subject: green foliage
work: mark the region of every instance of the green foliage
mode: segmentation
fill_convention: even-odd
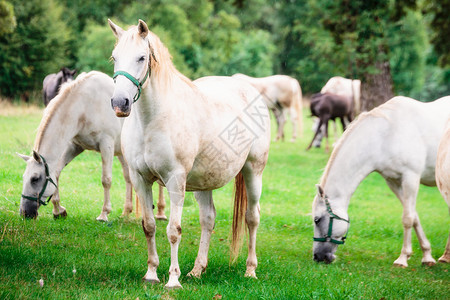
[[[17,22],[17,26],[14,32],[0,36],[0,67],[3,71],[0,77],[0,91],[2,95],[10,97],[20,94],[22,92],[42,88],[41,84],[44,77],[50,73],[56,72],[63,66],[68,66],[67,51],[67,42],[71,33],[69,29],[61,19],[62,7],[58,5],[51,0],[47,1],[35,0],[26,1],[10,0],[14,7],[14,11]]]
[[[423,17],[419,12],[410,12],[397,23],[389,28],[388,38],[390,51],[390,59],[391,71],[394,83],[396,93],[402,95],[418,94],[423,88],[425,80],[426,57],[427,53],[426,50],[430,47],[428,43]]]
[[[331,76],[340,76],[363,79],[379,72],[375,64],[380,61],[389,61],[396,94],[425,97],[435,95],[442,96],[448,89],[448,71],[443,67],[435,67],[438,63],[445,65],[448,42],[448,17],[445,13],[448,1],[387,0],[379,1],[318,0],[298,1],[256,0],[237,1],[181,0],[46,0],[36,1],[0,0],[0,65],[3,71],[0,75],[0,95],[15,97],[41,88],[42,79],[49,73],[55,72],[63,66],[76,67],[83,71],[97,69],[111,74],[109,59],[114,39],[107,26],[107,17],[124,26],[137,24],[138,18],[146,21],[152,31],[159,35],[169,50],[178,69],[192,79],[208,75],[231,75],[238,72],[258,77],[275,74],[285,74],[298,78],[305,94],[318,92]],[[18,25],[14,28],[14,19]]]
[[[6,1],[1,0],[3,1],[0,1],[0,36],[4,34],[13,32],[17,24],[16,25],[16,20],[14,14],[14,10],[12,4]]]
[[[113,70],[113,66],[110,60],[112,49],[115,43],[115,38],[110,29],[109,26],[101,26],[91,22],[92,23],[87,24],[85,30],[83,31],[82,42],[80,42],[80,47],[77,54],[78,60],[76,67],[80,72],[83,71],[87,72],[93,70],[101,71],[107,74],[112,74]]]

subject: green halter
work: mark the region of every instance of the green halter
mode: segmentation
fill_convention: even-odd
[[[319,238],[313,237],[313,240],[319,242],[330,242],[336,244],[344,244],[347,236],[348,230],[347,233],[342,238],[341,240],[337,240],[332,238],[331,235],[332,235],[333,221],[334,219],[341,220],[345,222],[350,223],[350,221],[340,217],[333,213],[327,197],[325,195],[325,202],[328,213],[330,217],[330,218],[327,235],[325,237]]]
[[[58,188],[57,185],[50,176],[49,171],[48,165],[45,160],[43,156],[39,154],[40,158],[41,158],[43,163],[44,163],[45,170],[46,180],[41,191],[38,196],[38,197],[27,196],[22,194],[22,197],[29,200],[37,202],[43,205],[47,205],[51,199],[52,198],[52,194],[46,201],[41,200],[42,197],[45,191],[49,181],[51,183],[57,188]]]
[[[138,94],[134,96],[133,101],[134,104],[139,98],[141,94],[142,86],[144,84],[148,77],[149,76],[150,68],[148,68],[146,74],[144,78],[141,82],[126,71],[116,71],[113,76],[113,78],[114,80],[117,76],[122,75],[124,76],[132,82],[138,89]]]

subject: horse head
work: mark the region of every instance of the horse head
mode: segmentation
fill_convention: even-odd
[[[317,189],[318,191],[313,203],[314,233],[313,253],[315,261],[329,263],[333,262],[336,258],[334,254],[336,251],[339,244],[344,244],[349,225],[347,214],[344,210],[331,207],[329,198],[324,192],[321,186],[317,185]]]
[[[69,82],[73,80],[74,78],[74,76],[77,70],[76,69],[72,70],[71,70],[66,67],[62,67],[60,71],[62,74],[61,84],[62,83]]]
[[[132,104],[138,100],[142,89],[148,78],[152,63],[152,59],[156,61],[149,39],[149,30],[147,25],[144,21],[140,20],[137,26],[131,27],[127,32],[110,20],[108,20],[111,28],[117,39],[117,43],[112,53],[112,58],[114,62],[114,71],[115,89],[111,101],[112,107],[118,117],[126,117],[130,114]]]
[[[18,154],[27,164],[27,166],[23,176],[23,186],[22,195],[20,203],[20,214],[28,218],[36,218],[38,215],[38,209],[41,204],[46,205],[57,189],[57,185],[50,175],[48,165],[43,157],[34,150],[32,157],[20,154]],[[46,197],[49,200],[45,201]]]

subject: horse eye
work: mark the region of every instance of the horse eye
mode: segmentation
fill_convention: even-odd
[[[40,179],[40,175],[39,177],[37,176],[33,176],[31,179],[31,184],[33,184],[33,185],[37,183]]]
[[[320,218],[319,217],[315,217],[314,219],[314,223],[317,225],[319,222],[320,224]]]
[[[138,60],[138,62],[143,62],[145,60],[145,56],[141,56]]]

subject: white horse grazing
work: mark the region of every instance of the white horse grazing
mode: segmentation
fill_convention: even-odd
[[[261,94],[268,108],[272,110],[276,118],[278,128],[277,131],[276,141],[284,137],[284,126],[286,119],[286,112],[289,111],[293,129],[292,137],[291,141],[295,141],[297,136],[297,126],[301,137],[303,133],[302,92],[299,82],[294,78],[284,75],[277,75],[260,78],[255,78],[239,73],[232,76],[232,77],[244,80],[253,85]]]
[[[351,196],[363,179],[372,172],[378,172],[384,177],[388,185],[403,204],[403,213],[404,239],[400,257],[393,263],[398,266],[407,267],[407,261],[412,253],[411,240],[411,228],[415,229],[423,254],[422,264],[432,265],[436,263],[431,254],[431,248],[420,223],[415,207],[417,195],[420,183],[430,186],[436,186],[435,174],[436,155],[439,141],[443,134],[446,120],[450,117],[450,97],[445,97],[430,103],[422,103],[410,98],[402,97],[394,97],[389,101],[367,113],[362,114],[344,133],[338,144],[332,153],[318,187],[318,193],[313,202],[313,215],[315,224],[313,249],[315,261],[333,262],[338,244],[343,244],[349,224],[347,211]]]
[[[186,191],[194,191],[200,208],[200,221],[202,230],[199,249],[195,264],[189,275],[199,277],[207,265],[207,256],[216,213],[212,197],[212,190],[223,186],[236,176],[236,191],[232,249],[236,249],[244,214],[249,231],[249,240],[246,276],[256,277],[255,272],[257,266],[256,251],[256,231],[259,224],[259,200],[262,188],[262,173],[267,161],[270,141],[270,118],[267,108],[256,89],[244,81],[228,77],[204,77],[193,82],[177,71],[167,49],[156,35],[150,32],[145,22],[139,19],[139,24],[125,31],[109,20],[110,27],[118,40],[113,52],[116,86],[111,102],[117,116],[127,117],[122,131],[122,145],[124,156],[129,164],[131,179],[142,205],[143,227],[148,246],[148,270],[144,278],[148,282],[159,282],[156,270],[159,264],[155,241],[155,222],[152,210],[152,185],[155,181],[162,182],[167,188],[170,199],[170,213],[167,234],[171,247],[171,263],[166,288],[179,288],[180,269],[178,262],[178,249],[181,239],[181,215]],[[245,202],[248,196],[247,209]]]
[[[53,204],[53,216],[58,217],[67,215],[66,210],[60,203],[59,193],[57,187],[59,176],[63,168],[74,158],[85,150],[100,151],[102,159],[102,182],[104,190],[104,202],[102,211],[97,220],[108,221],[107,216],[111,210],[110,193],[113,156],[116,155],[122,165],[123,173],[126,183],[126,196],[123,214],[128,215],[133,210],[132,195],[132,188],[127,165],[122,156],[120,145],[120,135],[123,122],[110,110],[109,101],[114,89],[114,81],[108,76],[100,72],[94,71],[78,76],[76,80],[63,86],[60,93],[52,100],[46,109],[38,129],[32,157],[20,155],[28,164],[23,176],[23,188],[20,209],[20,213],[28,217],[37,217],[39,205],[47,205],[46,198],[50,197]],[[162,217],[166,217],[162,208]]]
[[[448,119],[446,128],[443,136],[440,142],[438,150],[436,165],[436,179],[437,185],[441,193],[450,209],[450,119]],[[446,245],[446,249],[444,254],[439,258],[438,262],[450,263],[450,234]]]

